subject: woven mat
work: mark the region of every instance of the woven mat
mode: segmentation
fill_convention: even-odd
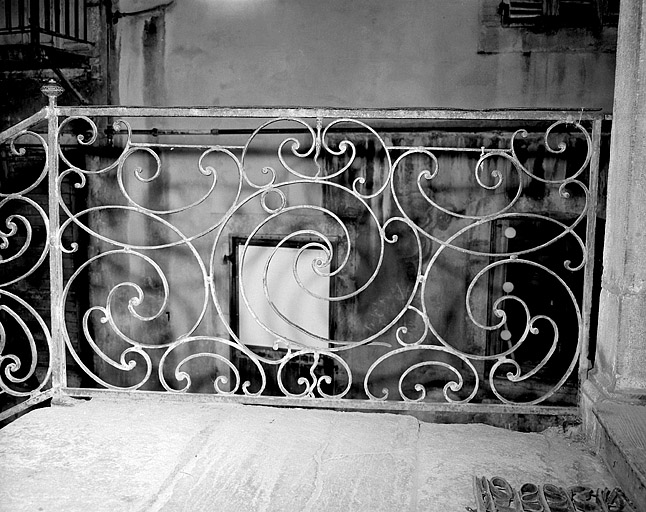
[[[472,512],[639,512],[619,487],[611,490],[607,488],[598,489],[582,486],[574,486],[566,488],[548,484],[539,485],[532,483],[523,484],[517,489],[513,488],[504,478],[498,477],[488,478],[474,476],[473,482],[477,508],[466,507]]]

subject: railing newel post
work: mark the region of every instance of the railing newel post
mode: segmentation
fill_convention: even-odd
[[[65,348],[63,337],[64,308],[62,302],[63,280],[63,272],[60,230],[60,213],[59,209],[60,195],[58,184],[59,167],[58,118],[57,97],[63,93],[64,89],[53,79],[41,87],[41,92],[48,98],[47,117],[48,121],[47,140],[48,199],[49,203],[49,243],[50,283],[52,358],[52,385],[54,392],[54,399],[61,398],[62,388],[67,387]]]

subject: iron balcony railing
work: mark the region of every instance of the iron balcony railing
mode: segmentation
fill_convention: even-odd
[[[306,406],[384,410],[479,411],[562,414],[575,407],[578,386],[587,373],[602,115],[592,111],[236,108],[58,107],[58,86],[48,85],[49,107],[2,133],[0,321],[0,392],[5,401],[2,419],[55,395],[133,394]]]
[[[57,40],[66,40],[84,43],[90,43],[88,32],[88,20],[89,6],[87,0],[1,0],[0,5],[0,35],[25,35],[27,43],[36,44],[43,42],[43,36],[50,36]]]
[[[582,26],[616,25],[618,21],[619,0],[501,0],[498,9],[502,24],[516,26],[547,24],[553,26],[565,26],[569,27]]]

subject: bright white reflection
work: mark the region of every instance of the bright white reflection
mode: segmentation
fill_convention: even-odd
[[[276,315],[268,303],[263,291],[263,275],[266,262],[275,248],[271,247],[250,245],[247,249],[238,293],[239,331],[241,341],[248,345],[272,347],[277,338],[264,330],[254,319],[246,308],[241,291],[242,286],[252,309],[260,321],[275,332],[290,340],[297,341],[309,347],[327,347],[326,343],[306,335],[293,327]],[[299,249],[280,247],[270,264],[267,280],[269,295],[279,311],[293,323],[312,333],[325,338],[329,338],[329,302],[313,297],[300,287],[293,274],[293,263]],[[301,257],[298,264],[298,274],[304,286],[318,296],[328,298],[330,282],[329,278],[319,276],[312,270],[311,262],[318,258],[325,259],[325,254],[322,250],[308,249]],[[242,270],[242,247],[238,255],[238,268]]]

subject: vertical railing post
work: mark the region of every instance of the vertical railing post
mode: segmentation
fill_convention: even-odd
[[[36,0],[31,0],[30,3],[29,26],[30,32],[30,43],[33,45],[38,45],[40,42],[40,1]]]
[[[47,115],[48,123],[47,164],[48,172],[49,224],[49,245],[51,314],[52,360],[52,385],[56,396],[60,396],[61,388],[67,387],[66,376],[66,360],[63,336],[64,309],[62,304],[63,276],[62,254],[60,232],[60,215],[59,208],[60,192],[58,184],[58,167],[59,157],[58,134],[58,117],[56,99],[65,90],[53,80],[51,80],[41,88],[41,92],[49,98]]]
[[[7,29],[11,34],[12,24],[12,5],[9,1],[5,3],[5,24],[2,28],[1,26],[0,28]]]
[[[587,260],[585,269],[582,305],[582,338],[581,351],[579,355],[579,390],[587,378],[587,374],[590,368],[589,352],[589,343],[591,332],[591,316],[595,267],[596,231],[596,224],[598,212],[598,203],[599,169],[602,119],[594,119],[592,127],[592,153],[589,168],[589,200],[587,216],[586,237]]]

